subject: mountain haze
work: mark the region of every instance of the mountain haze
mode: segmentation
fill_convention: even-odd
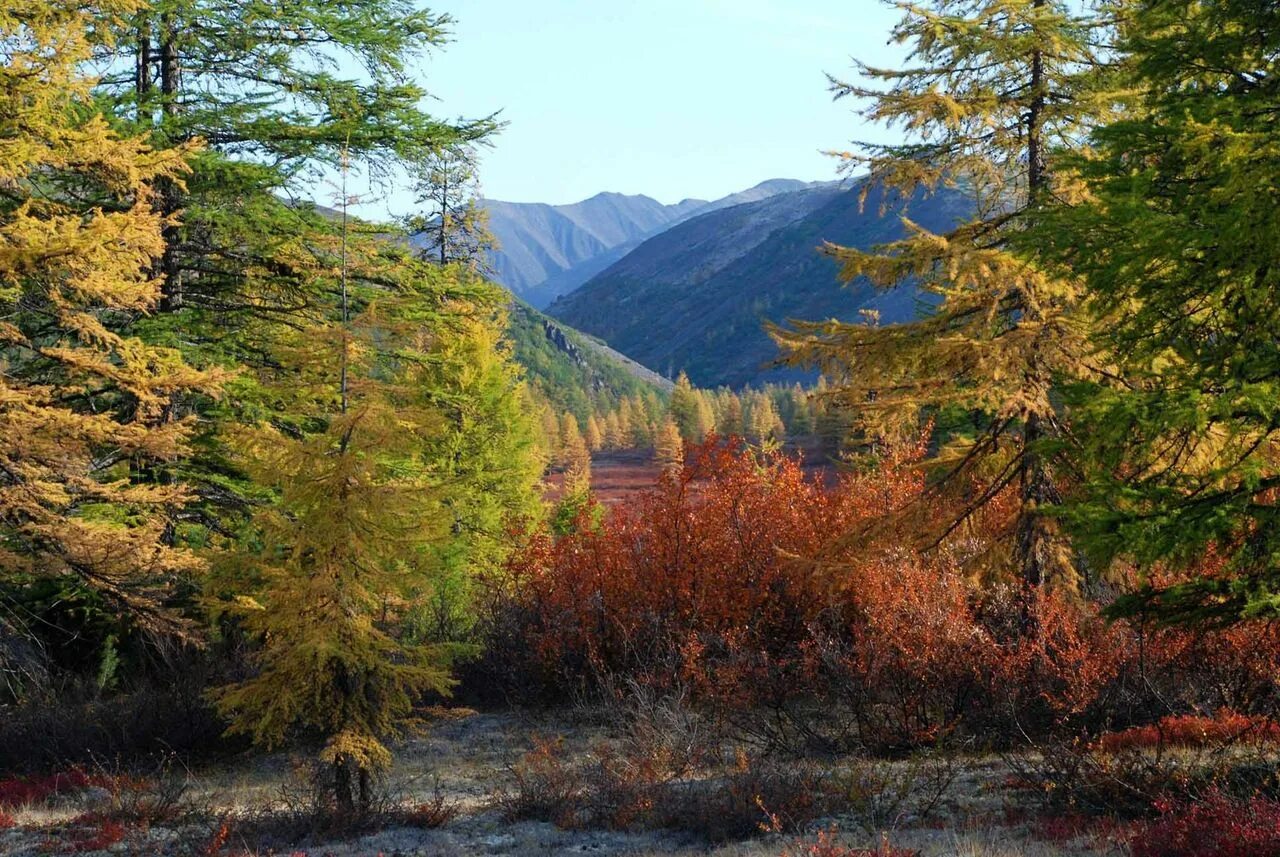
[[[882,214],[880,193],[872,192],[863,207],[859,202],[859,188],[826,183],[700,214],[647,240],[625,257],[549,307],[549,314],[609,344],[642,364],[669,375],[684,370],[698,386],[737,385],[799,377],[799,371],[770,368],[778,351],[761,326],[768,320],[836,318],[855,322],[863,309],[879,310],[882,324],[910,320],[919,309],[919,292],[911,285],[880,293],[863,279],[842,288],[837,280],[838,264],[817,250],[824,240],[865,249],[903,236],[902,205],[890,205]],[[910,217],[926,229],[945,230],[969,212],[967,197],[951,191],[910,202]]]

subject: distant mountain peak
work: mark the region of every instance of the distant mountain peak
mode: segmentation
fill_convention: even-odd
[[[557,297],[571,291],[609,266],[645,240],[677,224],[710,211],[807,187],[806,183],[787,179],[771,179],[747,190],[712,201],[690,198],[668,206],[646,195],[605,191],[571,204],[518,203],[487,199],[480,202],[489,214],[489,227],[499,244],[491,260],[498,281],[538,308],[545,306]]]
[[[877,309],[885,325],[909,320],[919,310],[921,295],[912,283],[882,291],[863,280],[840,287],[837,262],[817,250],[825,240],[864,249],[903,237],[900,204],[882,214],[876,196],[865,208],[858,203],[859,186],[839,182],[809,183],[774,180],[734,196],[742,201],[700,213],[650,238],[547,309],[548,313],[647,366],[686,372],[698,386],[740,386],[768,380],[797,379],[807,373],[771,367],[779,353],[762,327],[765,320],[837,318],[857,322],[863,309]],[[946,231],[972,212],[968,195],[946,191],[910,202],[910,217],[928,230]],[[768,193],[780,184],[793,189]]]

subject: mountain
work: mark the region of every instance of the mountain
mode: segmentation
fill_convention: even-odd
[[[513,301],[509,315],[508,333],[514,359],[524,367],[529,382],[558,412],[571,411],[584,423],[594,404],[612,409],[623,396],[641,396],[653,393],[665,394],[673,386],[671,382],[603,344],[543,314],[518,298]]]
[[[712,202],[691,198],[669,206],[645,196],[603,193],[569,206],[481,200],[489,219],[489,227],[499,246],[490,259],[496,280],[535,307],[542,307],[600,273],[650,237],[697,214],[806,188],[805,182],[777,178]]]
[[[837,263],[817,250],[824,240],[865,249],[903,236],[902,204],[890,205],[883,213],[881,195],[873,190],[863,207],[859,203],[860,188],[832,184],[815,185],[700,214],[647,240],[573,292],[557,299],[547,310],[550,315],[603,340],[630,357],[669,376],[683,369],[697,386],[735,385],[802,377],[802,372],[769,367],[777,356],[776,347],[761,328],[765,320],[836,318],[855,322],[863,309],[879,310],[882,324],[910,320],[919,309],[919,294],[911,284],[880,293],[863,279],[840,288]],[[945,230],[970,212],[967,196],[949,191],[909,203],[910,218],[929,230]]]

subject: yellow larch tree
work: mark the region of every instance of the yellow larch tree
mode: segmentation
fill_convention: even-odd
[[[129,324],[155,309],[162,289],[152,265],[163,250],[162,231],[167,221],[155,211],[156,182],[181,182],[190,148],[154,150],[142,137],[120,137],[91,109],[88,81],[79,70],[92,53],[85,33],[105,20],[122,20],[138,8],[132,0],[75,3],[56,0],[8,0],[0,10],[0,43],[6,47],[0,74],[0,359],[0,581],[10,592],[38,579],[61,578],[102,598],[109,609],[151,631],[184,634],[190,629],[166,607],[176,580],[200,569],[198,558],[175,542],[176,515],[191,498],[171,469],[186,453],[191,424],[171,418],[167,406],[178,392],[215,392],[220,376],[194,371],[172,350],[149,346],[129,334]]]
[[[257,646],[252,655],[253,675],[216,693],[217,706],[231,719],[231,733],[245,734],[266,749],[297,742],[316,747],[324,786],[339,816],[361,815],[371,807],[374,780],[393,760],[386,742],[414,723],[414,708],[426,693],[446,694],[452,685],[449,646],[414,638],[407,626],[432,597],[430,569],[440,566],[437,549],[447,542],[461,508],[450,517],[439,500],[449,487],[433,467],[433,450],[457,428],[432,396],[442,351],[469,322],[468,301],[450,295],[453,274],[400,254],[376,236],[331,249],[342,310],[321,315],[275,343],[275,370],[263,370],[262,384],[275,392],[279,410],[259,425],[231,429],[241,467],[275,495],[257,511],[246,532],[220,559],[215,609],[236,616]],[[348,264],[359,281],[379,283],[348,292]]]
[[[836,96],[860,100],[865,120],[902,130],[903,143],[865,144],[842,155],[848,166],[867,169],[862,203],[908,206],[903,239],[870,250],[828,245],[825,250],[842,265],[840,278],[847,283],[863,278],[884,289],[915,282],[933,307],[920,320],[902,324],[800,323],[770,329],[793,363],[818,366],[831,383],[826,408],[855,413],[872,438],[916,431],[921,409],[953,408],[987,414],[987,429],[977,437],[946,445],[939,459],[952,477],[946,482],[964,490],[952,528],[1011,486],[1022,498],[1009,551],[1016,573],[1027,586],[1077,587],[1072,555],[1050,510],[1060,502],[1060,481],[1047,448],[1065,429],[1051,393],[1057,383],[1093,374],[1078,281],[1044,272],[1015,242],[1040,209],[1071,199],[1073,182],[1053,170],[1052,152],[1072,145],[1083,127],[1119,103],[1101,87],[1103,63],[1094,50],[1112,19],[1060,0],[901,0],[891,3],[904,13],[893,38],[910,49],[904,69],[858,66],[861,82],[831,81]],[[973,212],[944,234],[929,231],[909,220],[909,204],[944,187],[965,195]]]

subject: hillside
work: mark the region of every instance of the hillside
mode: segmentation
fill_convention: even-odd
[[[769,368],[777,350],[761,327],[765,320],[837,318],[856,321],[862,309],[879,309],[884,324],[909,320],[917,310],[917,292],[910,286],[879,294],[866,281],[839,288],[836,263],[816,250],[826,240],[857,247],[870,247],[902,236],[901,205],[881,214],[881,199],[874,192],[864,208],[858,205],[858,189],[828,183],[702,214],[651,238],[571,294],[561,297],[547,310],[551,315],[606,342],[634,359],[668,375],[684,370],[698,386],[738,385],[800,376],[796,371]],[[942,230],[968,210],[962,195],[950,192],[911,204],[910,216],[926,228]]]
[[[543,308],[558,296],[572,291],[635,249],[644,240],[695,215],[804,188],[805,182],[777,178],[714,201],[687,199],[669,206],[645,196],[603,193],[574,204],[558,205],[482,200],[489,219],[489,227],[499,246],[489,259],[497,280],[534,307]]]
[[[672,387],[671,382],[601,343],[543,314],[517,298],[513,301],[508,329],[515,360],[524,367],[531,386],[558,411],[572,411],[584,422],[593,404],[611,409],[622,396],[637,396],[655,392],[664,393]]]

